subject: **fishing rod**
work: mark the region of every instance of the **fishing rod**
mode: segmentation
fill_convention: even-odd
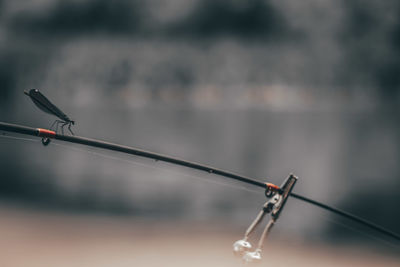
[[[172,157],[130,147],[93,139],[75,136],[70,127],[76,123],[72,120],[37,89],[33,89],[24,92],[39,109],[58,118],[53,123],[49,129],[36,128],[0,122],[0,130],[22,134],[42,137],[42,144],[45,146],[50,145],[51,139],[55,139],[67,142],[80,144],[124,153],[166,162],[222,176],[228,178],[233,179],[265,189],[265,195],[268,199],[262,209],[246,231],[243,239],[236,241],[233,245],[233,250],[234,254],[242,258],[244,263],[256,262],[261,260],[261,253],[264,242],[284,207],[289,196],[293,197],[324,209],[361,224],[400,241],[400,236],[384,228],[366,220],[346,212],[292,192],[298,178],[291,174],[280,187],[270,183],[265,183],[240,175],[208,166]],[[249,251],[253,247],[248,240],[250,235],[261,222],[267,214],[270,214],[270,219],[263,231],[255,251]],[[68,129],[72,136],[64,135],[64,127],[68,125]],[[57,132],[61,123],[61,135]],[[51,130],[55,124],[55,131]]]
[[[33,136],[52,139],[94,147],[114,151],[165,162],[198,170],[236,180],[264,189],[267,197],[271,197],[275,193],[283,194],[282,188],[273,184],[259,181],[248,177],[223,170],[189,161],[176,158],[127,146],[89,138],[59,134],[52,130],[40,128],[36,128],[8,123],[0,122],[0,130],[4,131]],[[364,219],[349,213],[298,194],[291,192],[287,195],[334,213],[363,225],[378,232],[394,239],[400,242],[400,235]]]

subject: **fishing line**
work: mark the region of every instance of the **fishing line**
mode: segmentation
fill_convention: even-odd
[[[0,137],[8,139],[20,140],[24,141],[39,142],[41,142],[37,139],[23,138],[22,137],[10,136],[5,133],[1,133]]]
[[[54,145],[72,151],[72,150],[86,153],[95,155],[101,157],[114,160],[115,161],[124,162],[135,165],[153,169],[163,172],[167,172],[175,175],[184,176],[189,178],[193,178],[199,180],[206,181],[206,182],[223,186],[228,186],[232,188],[242,190],[253,193],[258,193],[261,191],[254,189],[246,188],[246,187],[235,184],[224,183],[224,182],[212,180],[205,177],[192,175],[191,174],[183,173],[169,169],[167,169],[136,161],[133,159],[126,159],[119,157],[112,156],[107,154],[84,149],[73,146],[64,145],[57,142],[53,142]],[[35,142],[36,143],[41,141],[35,139],[25,138],[6,135],[5,133],[1,133],[0,137],[11,139],[27,141]]]
[[[232,188],[247,191],[253,193],[257,192],[257,193],[261,192],[259,190],[247,188],[246,187],[235,184],[226,183],[221,181],[217,181],[209,179],[203,176],[199,176],[185,173],[168,169],[163,168],[145,163],[139,162],[132,159],[126,159],[119,157],[112,156],[104,153],[98,152],[91,150],[86,150],[81,148],[70,146],[64,145],[57,142],[52,143],[57,146],[65,148],[65,149],[78,151],[90,154],[104,158],[115,160],[113,161],[123,162],[139,166],[156,170],[162,172],[173,174],[179,176],[184,176],[190,178],[192,178],[210,183],[219,185],[224,186],[228,186]],[[159,163],[157,160],[155,163]]]
[[[232,179],[263,188],[267,193],[271,190],[281,190],[277,186],[227,171],[189,161],[131,147],[83,137],[76,136],[62,135],[50,130],[0,122],[0,130],[34,136],[42,137],[42,143],[46,146],[50,141],[44,144],[43,139],[54,139],[76,144],[99,148],[107,150],[119,152],[145,158],[162,161],[168,163],[202,171]],[[352,214],[295,193],[290,192],[290,196],[291,196],[300,200],[329,211],[346,218],[359,223],[376,231],[400,241],[400,235],[364,219]]]
[[[400,241],[400,236],[397,234],[374,223],[355,215],[348,212],[346,212],[337,208],[332,207],[317,201],[297,194],[293,193],[290,195],[295,198],[319,207],[346,218],[353,221],[360,223],[360,224],[370,228],[385,235],[389,236]]]

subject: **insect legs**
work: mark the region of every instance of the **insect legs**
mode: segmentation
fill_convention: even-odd
[[[72,124],[73,123],[69,122],[68,129],[71,133],[73,136],[74,134],[71,128]]]
[[[57,133],[60,128],[61,130],[61,132],[64,136],[64,127],[68,125],[68,129],[71,134],[74,135],[74,134],[71,128],[72,126],[72,122],[69,121],[55,120],[50,127],[50,129],[53,129],[53,127],[56,133]],[[60,125],[61,123],[61,127]]]
[[[72,122],[62,122],[61,128],[60,126],[63,136],[64,134],[64,128],[67,124],[68,125],[68,129],[73,136],[74,134],[71,128],[72,124]]]
[[[55,124],[55,130],[57,134],[59,126],[60,123],[64,123],[64,121],[59,120],[55,120],[50,127],[50,129],[54,129],[53,128]]]

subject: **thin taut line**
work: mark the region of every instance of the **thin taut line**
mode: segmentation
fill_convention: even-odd
[[[265,189],[267,188],[267,184],[241,175],[219,169],[204,165],[176,158],[143,150],[99,140],[75,136],[61,135],[49,130],[18,125],[0,122],[0,130],[34,136],[52,138],[63,141],[73,143],[115,151],[138,156],[166,162],[199,170],[233,179]],[[349,213],[333,207],[291,192],[291,196],[298,199],[331,212],[361,224],[380,233],[400,241],[400,235],[359,217]]]

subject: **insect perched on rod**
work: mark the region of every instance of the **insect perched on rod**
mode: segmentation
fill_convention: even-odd
[[[33,102],[38,108],[47,113],[55,116],[59,118],[53,122],[53,123],[50,127],[51,130],[55,125],[55,131],[57,132],[60,124],[61,131],[64,136],[64,127],[68,125],[68,129],[73,136],[74,134],[70,127],[76,123],[72,120],[63,112],[56,106],[46,97],[37,89],[32,89],[29,91],[24,91],[24,95],[25,94],[30,97]],[[42,141],[43,144],[46,145],[50,143],[50,138],[43,138]]]

